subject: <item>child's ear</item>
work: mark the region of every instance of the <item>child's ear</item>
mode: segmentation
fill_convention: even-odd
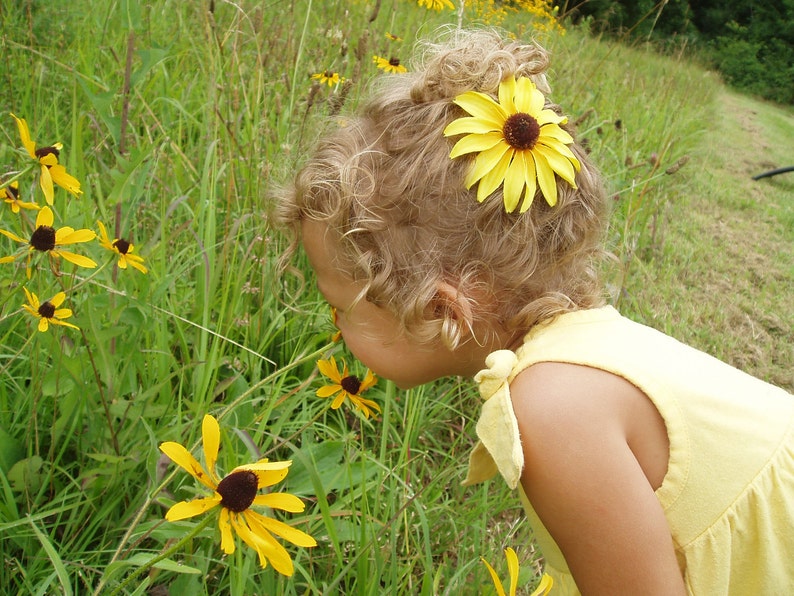
[[[440,281],[436,283],[436,291],[431,304],[431,310],[435,319],[443,319],[442,335],[445,342],[452,348],[468,335],[473,334],[473,312],[471,302],[461,291],[446,282]]]

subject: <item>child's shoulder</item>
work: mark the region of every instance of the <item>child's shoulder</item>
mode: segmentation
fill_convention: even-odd
[[[667,469],[669,443],[663,418],[651,401],[641,390],[624,378],[606,371],[586,366],[561,362],[539,362],[520,372],[510,384],[511,397],[526,456],[531,458],[564,457],[583,453],[592,458],[609,456],[603,449],[622,449],[627,447],[642,469],[653,488],[660,486]]]

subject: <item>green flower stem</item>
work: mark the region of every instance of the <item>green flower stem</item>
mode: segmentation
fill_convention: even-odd
[[[0,190],[1,190],[22,177],[33,170],[37,165],[29,165],[24,169],[20,171],[14,175],[0,183]]]
[[[186,543],[194,538],[215,519],[211,515],[206,517],[189,532],[173,545],[138,568],[132,573],[111,592],[109,596],[114,596],[120,593],[124,588],[149,569],[161,561],[167,558],[183,547]]]

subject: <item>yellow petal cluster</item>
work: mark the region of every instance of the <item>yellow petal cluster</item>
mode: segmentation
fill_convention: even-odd
[[[538,188],[550,206],[555,206],[558,196],[556,175],[576,189],[575,175],[580,169],[580,163],[568,146],[574,142],[572,136],[558,125],[567,122],[567,118],[545,108],[545,98],[530,78],[511,75],[501,82],[498,92],[498,101],[484,93],[471,90],[456,97],[454,102],[471,116],[457,118],[444,129],[444,136],[464,135],[453,147],[449,155],[452,159],[471,153],[476,153],[473,165],[465,180],[467,189],[478,183],[477,200],[482,202],[502,185],[504,206],[507,212],[512,212],[520,205],[520,212],[528,211]]]
[[[293,562],[286,550],[273,536],[274,534],[298,546],[308,547],[316,546],[316,541],[309,534],[252,510],[249,506],[262,506],[290,512],[302,512],[306,506],[298,497],[285,493],[253,494],[249,505],[243,508],[230,507],[225,501],[223,485],[233,484],[237,478],[248,473],[256,475],[255,491],[274,485],[286,477],[291,461],[270,462],[266,460],[236,467],[221,480],[215,470],[220,444],[220,429],[217,420],[212,415],[205,415],[202,422],[202,439],[205,467],[181,444],[174,442],[164,442],[159,446],[162,452],[207,488],[213,491],[214,495],[176,503],[166,513],[166,520],[175,521],[197,516],[215,508],[220,508],[218,523],[221,535],[221,548],[227,555],[235,552],[235,534],[257,552],[261,566],[266,567],[269,562],[275,570],[286,576],[290,576],[295,572]]]

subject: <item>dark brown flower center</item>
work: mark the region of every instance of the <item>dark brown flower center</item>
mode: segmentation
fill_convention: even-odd
[[[45,301],[40,305],[38,309],[38,313],[44,318],[50,319],[54,317],[55,311],[55,307],[50,301]]]
[[[398,67],[400,65],[400,61],[399,58],[393,57],[391,57],[389,61],[389,64],[394,67]]]
[[[31,236],[30,240],[30,244],[34,249],[45,252],[54,249],[55,245],[56,235],[54,228],[42,225],[43,226],[38,226]]]
[[[128,252],[131,246],[129,242],[123,239],[117,239],[111,244],[116,248],[120,254],[126,255]]]
[[[59,152],[57,148],[53,146],[47,147],[42,147],[35,150],[35,155],[40,159],[50,154],[55,155],[56,159],[59,155]]]
[[[5,190],[8,197],[14,200],[17,200],[19,196],[19,192],[18,188],[9,185],[3,190]]]
[[[528,114],[524,113],[517,113],[508,117],[503,126],[503,134],[506,142],[515,149],[520,150],[526,150],[531,149],[535,146],[540,134],[540,126],[535,118]]]
[[[357,376],[352,375],[344,377],[341,381],[340,384],[344,390],[348,393],[353,395],[357,395],[359,391],[361,386],[361,382]]]
[[[221,480],[216,490],[221,496],[221,505],[225,508],[233,512],[238,513],[245,511],[251,506],[257,493],[258,485],[258,479],[254,472],[246,470],[233,472]]]

